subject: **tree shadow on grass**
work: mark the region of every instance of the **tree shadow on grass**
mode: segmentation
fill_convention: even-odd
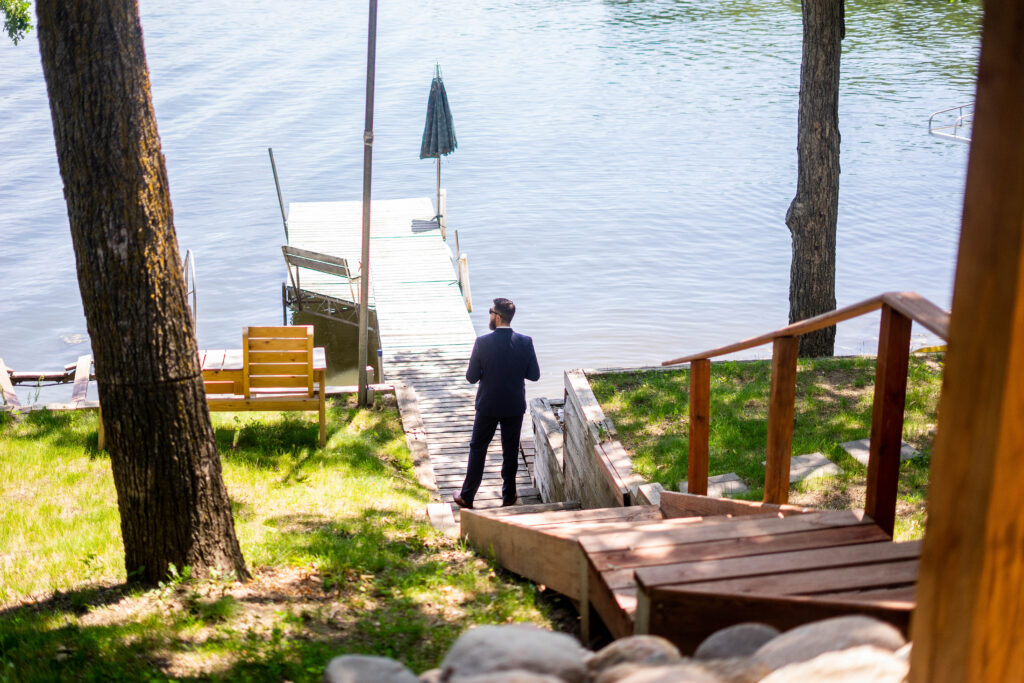
[[[535,605],[533,585],[504,576],[448,539],[440,539],[420,524],[386,510],[367,510],[347,517],[324,519],[311,515],[284,515],[271,519],[276,528],[270,552],[281,559],[274,567],[254,567],[255,580],[246,584],[183,583],[144,593],[133,593],[123,586],[72,591],[35,604],[0,610],[0,679],[27,680],[319,680],[329,658],[347,652],[395,657],[417,672],[436,665],[458,635],[472,623],[503,623],[523,616],[523,606]]]

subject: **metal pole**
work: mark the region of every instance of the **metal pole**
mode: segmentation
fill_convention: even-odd
[[[442,237],[445,238],[442,219],[442,210],[440,196],[441,172],[441,156],[438,154],[437,161],[437,171],[436,194],[436,206],[437,220],[442,233]]]
[[[268,151],[272,168],[283,223],[286,237],[286,241],[289,241],[289,236],[287,219],[280,185],[277,172],[272,149],[268,147]]]
[[[362,203],[362,243],[360,273],[358,368],[358,404],[365,407],[368,403],[367,386],[368,324],[370,217],[372,163],[374,82],[375,78],[375,56],[377,9],[377,0],[369,0],[369,13],[364,144],[363,194]]]

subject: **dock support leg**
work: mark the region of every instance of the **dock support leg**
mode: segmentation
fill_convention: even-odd
[[[282,282],[282,307],[283,325],[287,325],[287,296],[286,283]]]

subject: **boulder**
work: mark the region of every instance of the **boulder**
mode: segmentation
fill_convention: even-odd
[[[589,679],[593,683],[617,683],[623,679],[636,672],[650,668],[650,665],[632,662],[627,662],[611,666],[599,672],[595,672]]]
[[[358,655],[347,655],[332,658],[325,669],[324,678],[325,683],[420,683],[420,679],[411,671],[399,662],[385,657]]]
[[[693,655],[695,659],[704,660],[739,657],[744,657],[752,654],[766,643],[780,634],[779,630],[767,624],[748,622],[734,625],[720,630],[707,637],[697,648]]]
[[[563,683],[562,679],[548,674],[541,674],[530,671],[520,670],[509,670],[482,674],[477,676],[459,677],[451,680],[461,683]]]
[[[870,645],[892,653],[903,646],[906,641],[898,630],[889,624],[870,617],[854,615],[828,619],[803,625],[781,634],[760,647],[753,656],[772,671],[793,663],[810,660],[826,652],[847,649],[863,645]]]
[[[795,681],[813,681],[817,683],[901,683],[909,673],[909,664],[894,654],[891,650],[867,645],[832,652],[827,652],[809,660],[790,664],[778,669],[763,679],[761,683],[791,683]]]
[[[738,657],[736,658],[723,658],[707,660],[700,660],[700,664],[707,670],[722,679],[731,683],[756,683],[772,672],[765,665],[752,657]]]
[[[659,636],[643,635],[636,635],[616,640],[593,655],[586,662],[588,675],[593,678],[605,670],[620,664],[629,662],[644,664],[667,664],[681,661],[681,656],[678,649],[669,641]]]
[[[617,683],[725,683],[725,680],[704,668],[700,663],[689,661],[668,665],[644,666],[619,679]]]
[[[550,675],[569,683],[578,683],[584,680],[586,670],[584,661],[587,651],[572,637],[566,634],[548,631],[529,625],[512,624],[500,626],[480,626],[469,630],[460,636],[445,657],[441,664],[443,681],[453,681],[494,672],[518,670]]]

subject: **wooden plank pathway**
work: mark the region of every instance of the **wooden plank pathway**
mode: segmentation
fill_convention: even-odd
[[[437,229],[424,230],[422,221],[435,215],[429,198],[374,200],[371,213],[371,300],[375,307],[381,348],[384,381],[414,388],[437,489],[444,501],[451,503],[464,478],[474,414],[475,386],[466,383],[465,372],[476,335],[457,282],[451,252]],[[347,259],[354,274],[358,271],[361,245],[361,202],[291,203],[288,222],[290,245]],[[475,501],[478,508],[500,506],[500,439],[496,436],[488,453],[483,483]],[[521,456],[517,487],[522,503],[540,503],[539,494],[532,485],[528,462]],[[315,287],[316,280],[303,276],[303,289]]]

